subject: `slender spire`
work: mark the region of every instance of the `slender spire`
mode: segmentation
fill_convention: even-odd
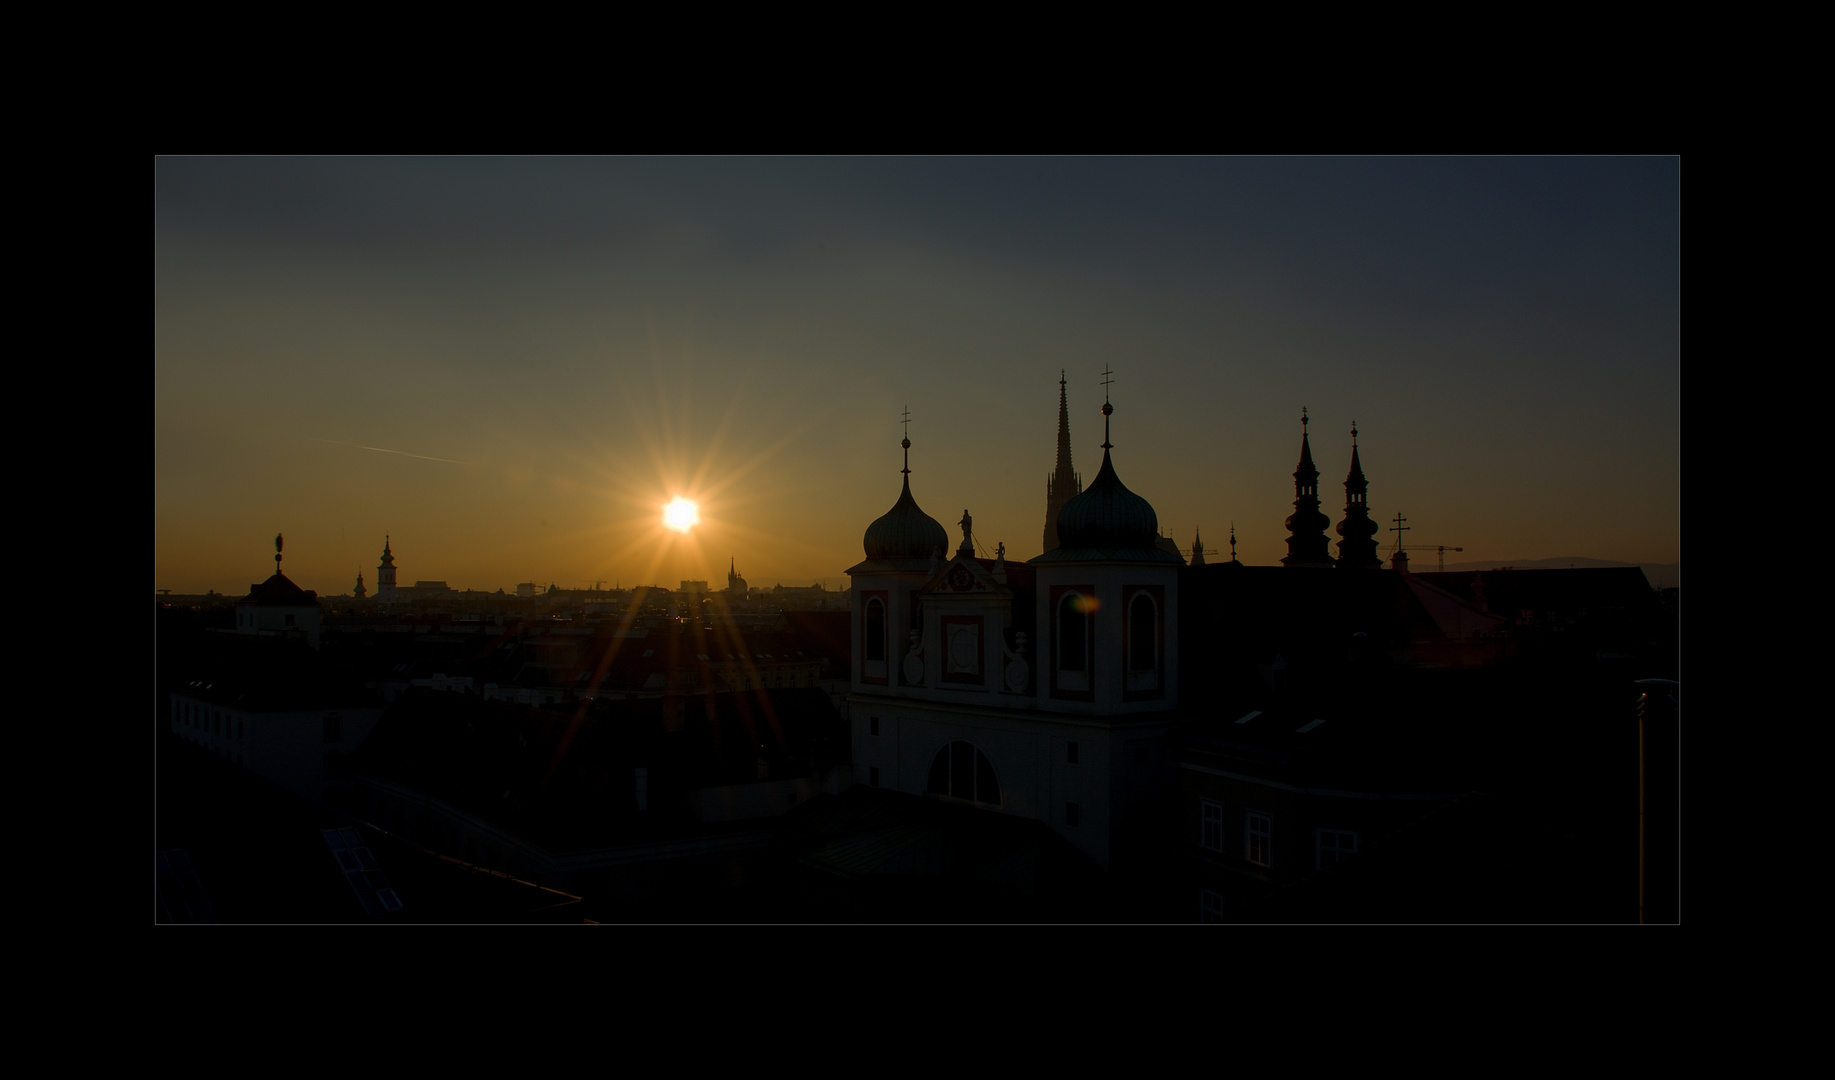
[[[1231,563],[1237,563],[1236,547],[1237,543],[1233,522],[1232,520],[1230,535],[1231,557]]]
[[[1056,466],[1047,483],[1047,506],[1044,525],[1042,551],[1051,551],[1059,546],[1057,519],[1064,505],[1082,491],[1081,479],[1073,467],[1065,373],[1061,368],[1060,379],[1060,404],[1057,434]]]
[[[1329,552],[1329,538],[1324,534],[1331,524],[1328,516],[1320,511],[1317,493],[1318,472],[1311,455],[1307,426],[1310,420],[1304,406],[1301,419],[1303,432],[1300,459],[1294,475],[1295,488],[1294,513],[1284,522],[1290,533],[1288,540],[1289,554],[1281,560],[1283,566],[1329,566],[1332,562]]]
[[[1072,475],[1072,448],[1069,429],[1069,419],[1067,399],[1067,381],[1061,369],[1060,388],[1060,404],[1057,435],[1057,449],[1055,477],[1062,478]]]
[[[274,559],[276,576],[281,573],[282,550],[284,542],[284,535],[277,533],[274,543],[275,545],[275,552]]]
[[[1377,554],[1379,525],[1370,518],[1367,500],[1368,482],[1362,470],[1356,441],[1359,429],[1352,422],[1353,452],[1350,469],[1345,482],[1346,499],[1345,516],[1336,529],[1340,537],[1338,567],[1379,569],[1382,564]]]
[[[1190,565],[1195,567],[1205,565],[1204,558],[1203,544],[1201,536],[1201,529],[1195,529],[1194,542],[1192,546],[1192,556],[1190,560]]]

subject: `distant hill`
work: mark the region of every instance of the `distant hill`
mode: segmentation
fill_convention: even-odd
[[[1547,559],[1449,563],[1446,568],[1447,572],[1487,571],[1507,566],[1519,569],[1546,569],[1620,567],[1636,565],[1642,568],[1652,587],[1658,589],[1679,587],[1679,563],[1663,564],[1638,564],[1582,557],[1559,557]],[[1431,559],[1411,554],[1412,568],[1421,571],[1432,570],[1436,565]]]

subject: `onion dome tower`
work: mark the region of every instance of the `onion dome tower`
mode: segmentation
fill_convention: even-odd
[[[851,676],[856,692],[899,693],[901,687],[922,684],[925,671],[916,640],[923,622],[917,593],[934,577],[945,558],[949,539],[943,526],[920,509],[910,491],[909,446],[908,435],[900,441],[904,452],[904,479],[900,495],[893,508],[868,526],[862,539],[866,560],[849,568],[854,662]]]
[[[1065,504],[1082,491],[1080,475],[1073,471],[1067,404],[1066,381],[1061,369],[1060,388],[1060,407],[1058,423],[1056,466],[1054,473],[1048,478],[1046,514],[1043,537],[1043,551],[1049,551],[1059,546],[1058,518]]]
[[[1379,569],[1383,565],[1377,554],[1376,534],[1379,530],[1377,523],[1370,519],[1366,500],[1368,484],[1362,469],[1356,442],[1358,431],[1353,421],[1353,456],[1345,484],[1346,498],[1345,517],[1335,529],[1340,537],[1338,566],[1342,568]]]
[[[1288,539],[1289,555],[1281,560],[1283,566],[1330,566],[1329,541],[1326,531],[1330,526],[1329,517],[1320,511],[1317,490],[1319,473],[1313,462],[1306,427],[1309,422],[1304,406],[1302,416],[1302,447],[1298,467],[1294,473],[1295,489],[1294,513],[1284,522],[1290,534]]]
[[[900,441],[904,452],[904,480],[901,495],[891,510],[868,526],[863,539],[865,554],[869,560],[928,560],[944,552],[948,545],[948,536],[943,526],[920,509],[912,496],[909,484],[909,456],[910,440],[906,437]]]
[[[361,601],[365,600],[367,596],[367,590],[361,570],[359,570],[353,592],[354,599]]]
[[[1111,460],[1108,422],[1114,408],[1106,401],[1102,409],[1105,420],[1104,458],[1098,474],[1089,487],[1065,503],[1056,523],[1060,547],[1039,557],[1035,562],[1107,560],[1183,563],[1183,559],[1160,548],[1157,515],[1147,500],[1129,490],[1119,479]]]
[[[1178,592],[1184,556],[1161,546],[1157,515],[1149,502],[1123,485],[1114,466],[1109,428],[1114,406],[1104,401],[1103,463],[1088,486],[1064,505],[1057,522],[1060,546],[1029,561],[1036,573],[1034,624],[1037,630],[1039,708],[1101,717],[1174,709],[1178,700]]]

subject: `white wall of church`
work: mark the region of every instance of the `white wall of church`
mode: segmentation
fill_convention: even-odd
[[[1111,770],[1118,731],[1109,723],[1071,718],[1046,718],[1030,712],[1001,713],[948,708],[888,697],[856,695],[851,704],[856,776],[865,780],[876,768],[880,787],[923,796],[935,758],[954,740],[966,741],[989,758],[1002,793],[998,811],[1045,822],[1106,869],[1111,858]],[[1077,744],[1075,763],[1071,761],[1070,743]],[[1075,805],[1076,822],[1070,822],[1070,806]]]

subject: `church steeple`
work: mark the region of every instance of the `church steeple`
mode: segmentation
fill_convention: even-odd
[[[1306,428],[1309,420],[1304,407],[1302,413],[1302,445],[1299,463],[1294,475],[1295,491],[1294,512],[1287,520],[1289,555],[1280,560],[1284,566],[1329,566],[1332,562],[1329,552],[1329,538],[1324,531],[1330,527],[1329,517],[1320,511],[1317,490],[1319,473],[1313,462]]]
[[[397,600],[396,585],[396,569],[390,545],[389,537],[385,534],[385,547],[378,570],[377,601],[382,604],[392,604]]]
[[[1058,547],[1060,543],[1057,526],[1058,517],[1064,505],[1082,491],[1080,476],[1073,470],[1067,401],[1066,380],[1061,369],[1060,388],[1060,408],[1058,422],[1056,465],[1054,473],[1048,478],[1046,515],[1043,537],[1043,551],[1049,551]]]
[[[1194,541],[1191,551],[1191,557],[1189,565],[1195,567],[1205,565],[1201,530],[1195,530]]]
[[[362,573],[359,569],[353,593],[354,599],[361,601],[367,598],[367,591]]]
[[[1367,503],[1367,480],[1362,470],[1356,441],[1358,432],[1353,421],[1353,451],[1350,469],[1345,482],[1346,499],[1345,516],[1336,529],[1340,537],[1338,566],[1342,568],[1380,568],[1382,564],[1377,554],[1376,534],[1379,530],[1377,523],[1370,519]]]

